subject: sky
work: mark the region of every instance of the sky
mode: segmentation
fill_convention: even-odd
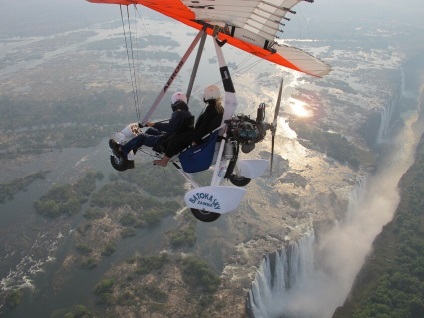
[[[44,35],[50,33],[57,33],[59,28],[63,26],[69,29],[85,26],[90,23],[94,23],[119,18],[119,10],[117,6],[109,5],[101,5],[90,3],[84,0],[36,0],[12,1],[0,0],[0,37],[6,35],[22,35],[22,33],[32,35]]]
[[[104,21],[108,19],[119,18],[119,10],[117,6],[104,4],[95,4],[82,0],[34,0],[16,1],[0,0],[0,36],[19,34],[23,31],[35,34],[40,31],[44,34],[50,30],[56,33],[59,24],[71,26],[84,26],[88,23]],[[322,24],[330,17],[357,17],[358,21],[364,20],[378,20],[386,22],[409,23],[418,24],[424,27],[424,7],[421,0],[405,0],[401,2],[390,0],[336,0],[317,0],[312,4],[303,2],[295,6],[298,16],[302,16],[322,19]]]

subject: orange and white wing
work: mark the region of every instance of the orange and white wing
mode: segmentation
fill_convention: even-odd
[[[286,45],[276,45],[276,34],[280,31],[283,21],[287,20],[286,15],[294,13],[292,8],[301,1],[313,2],[313,0],[268,0],[264,1],[254,0],[88,0],[88,2],[127,5],[140,4],[199,30],[206,26],[208,34],[213,35],[213,27],[217,25],[221,27],[221,31],[218,36],[219,39],[252,54],[276,64],[295,70],[318,77],[324,76],[330,72],[331,67],[319,59],[298,48]]]

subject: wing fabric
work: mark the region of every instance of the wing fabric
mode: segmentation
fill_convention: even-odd
[[[255,0],[127,0],[88,0],[88,2],[127,5],[140,4],[197,29],[208,26],[206,33],[212,35],[215,24],[223,28],[218,37],[222,41],[226,40],[230,44],[273,63],[295,70],[318,77],[322,77],[330,72],[330,67],[325,63],[300,49],[286,45],[272,45],[276,39],[276,35],[284,24],[280,21],[289,20],[286,15],[295,13],[291,8],[302,1],[313,2],[313,0],[269,0],[263,1]]]

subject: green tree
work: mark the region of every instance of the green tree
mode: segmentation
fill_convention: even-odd
[[[14,289],[7,294],[6,299],[6,303],[11,309],[15,308],[21,303],[23,295],[22,291],[18,289]]]

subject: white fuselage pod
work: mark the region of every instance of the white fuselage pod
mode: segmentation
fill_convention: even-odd
[[[186,193],[184,198],[186,205],[190,208],[223,214],[237,209],[246,192],[246,189],[232,186],[207,186],[193,189]]]

